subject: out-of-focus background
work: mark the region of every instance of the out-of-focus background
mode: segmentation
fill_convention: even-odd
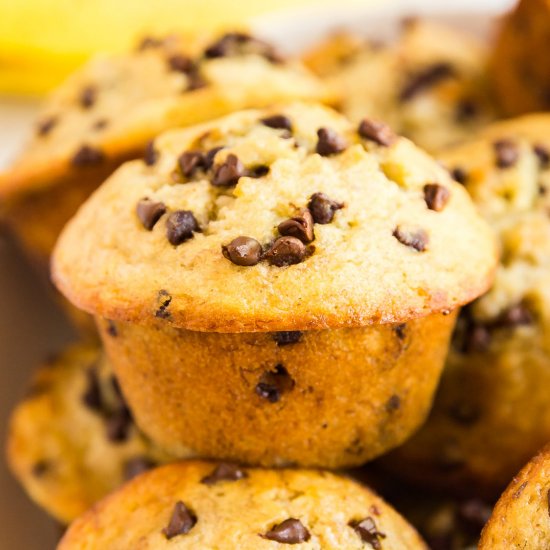
[[[383,17],[396,19],[414,13],[429,14],[431,10],[474,12],[491,16],[499,13],[511,4],[511,0],[426,0],[422,1],[374,0],[140,0],[0,0],[0,169],[6,166],[23,141],[42,97],[94,53],[124,51],[145,35],[249,25],[254,29],[285,46],[297,47],[322,28],[337,27],[352,22],[356,28],[369,20],[369,10],[387,13]],[[0,447],[4,448],[7,416],[23,393],[31,371],[44,356],[57,350],[72,337],[71,331],[29,266],[0,226]],[[30,502],[9,474],[2,457],[0,461],[0,550],[41,550],[54,548],[60,529]]]

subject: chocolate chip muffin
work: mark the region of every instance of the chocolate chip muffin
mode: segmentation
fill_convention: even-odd
[[[304,56],[304,62],[336,90],[342,112],[357,122],[366,115],[382,119],[399,132],[413,140],[416,144],[430,151],[436,151],[442,147],[468,138],[472,131],[482,127],[495,116],[485,76],[487,53],[483,45],[470,36],[430,22],[415,19],[407,20],[397,41],[389,44],[374,43],[341,33],[334,36]]]
[[[220,37],[171,37],[161,40],[146,38],[135,52],[94,59],[73,75],[52,94],[39,115],[34,136],[12,168],[0,177],[0,195],[3,213],[19,238],[34,256],[46,263],[61,228],[91,192],[123,161],[144,156],[146,164],[155,162],[156,150],[148,141],[165,129],[199,123],[242,108],[266,106],[274,102],[292,99],[329,99],[323,84],[297,62],[284,60],[271,45],[244,33],[230,33]]]
[[[44,365],[36,374],[28,395],[15,410],[11,418],[7,448],[10,468],[32,499],[62,523],[68,523],[109,492],[121,485],[123,481],[156,464],[167,460],[166,456],[152,445],[136,428],[116,382],[107,363],[96,347],[80,345],[70,348],[57,358]]]
[[[490,60],[490,73],[495,95],[504,113],[510,117],[531,112],[550,110],[550,69],[543,57],[550,39],[550,2],[546,0],[521,0],[514,9],[504,17],[499,27]]]
[[[107,351],[139,426],[155,441],[174,455],[189,447],[202,456],[262,465],[298,464],[332,468],[363,463],[404,441],[424,419],[443,363],[456,308],[486,291],[497,259],[492,232],[476,212],[466,192],[436,162],[381,123],[366,119],[358,126],[323,106],[295,104],[262,111],[244,111],[206,125],[167,133],[154,141],[158,156],[154,166],[138,161],[124,165],[94,194],[65,229],[55,250],[53,276],[58,286],[75,304],[97,316]]]
[[[403,550],[426,549],[425,545],[412,527],[387,504],[368,489],[349,479],[324,472],[301,470],[275,470],[249,469],[226,463],[180,462],[157,468],[138,477],[104,500],[72,524],[59,545],[59,550],[103,548],[131,549],[141,546],[149,548],[254,549],[283,548],[291,544],[304,549],[358,549],[365,548]]]
[[[550,382],[550,296],[547,289],[550,276],[550,196],[547,191],[550,187],[550,114],[528,116],[492,126],[471,142],[442,154],[441,159],[464,185],[499,236],[502,257],[493,286],[489,292],[462,310],[431,416],[419,433],[396,452],[396,471],[405,472],[416,480],[464,493],[498,495],[521,466],[550,439],[550,403],[548,397]]]
[[[541,452],[530,461],[512,481],[497,503],[490,519],[483,531],[479,546],[479,550],[520,549],[541,549],[550,547],[550,446],[546,446]]]

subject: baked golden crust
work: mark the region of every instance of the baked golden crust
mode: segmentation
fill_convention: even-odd
[[[160,158],[154,167],[138,162],[127,163],[94,194],[64,230],[54,253],[53,277],[60,290],[77,306],[102,317],[146,324],[154,323],[161,296],[171,296],[164,320],[169,325],[192,330],[226,332],[320,329],[406,321],[435,312],[449,311],[475,298],[489,286],[496,259],[493,235],[478,215],[465,192],[440,166],[406,140],[398,137],[388,147],[360,137],[355,126],[325,106],[295,104],[266,111],[244,111],[205,125],[167,133],[154,141]],[[235,265],[222,254],[222,247],[240,235],[253,237],[265,246],[277,236],[277,226],[320,191],[344,206],[334,213],[331,223],[315,223],[315,239],[308,258],[294,266],[280,267],[264,261],[248,268]],[[241,177],[235,187],[212,184],[205,175],[182,179],[176,168],[178,156],[191,149],[209,150],[223,146],[214,159],[215,174],[235,155],[247,171],[267,166],[270,172],[260,177]],[[170,211],[191,210],[201,230],[177,247],[170,243],[166,234]],[[136,216],[136,205],[144,198],[164,204],[167,212],[149,232]],[[337,154],[316,154],[317,130],[326,126],[346,141],[345,150]],[[427,206],[424,187],[436,182],[449,197],[439,212]],[[288,129],[273,129],[259,120],[280,113],[291,119],[293,140],[288,138]]]
[[[546,0],[521,0],[513,10],[503,18],[498,30],[490,58],[489,70],[495,95],[502,109],[507,116],[515,116],[531,112],[550,110],[550,69],[543,59],[550,36],[550,2]]]
[[[340,33],[332,36],[304,56],[303,61],[332,87],[339,96],[338,104],[343,113],[353,120],[359,120],[366,115],[386,121],[399,133],[404,135],[420,146],[432,152],[469,138],[471,134],[495,118],[493,104],[486,76],[486,69],[488,53],[485,46],[467,33],[461,33],[451,28],[420,19],[413,19],[403,25],[401,36],[389,44],[372,43],[353,35]]]
[[[160,325],[147,327],[125,323],[101,322],[100,331],[113,365],[138,424],[157,444],[176,457],[190,448],[198,455],[262,466],[296,465],[329,468],[358,466],[400,444],[422,423],[429,409],[445,356],[455,316],[436,314],[401,325],[380,325],[362,328],[300,332],[222,334],[187,331]]]
[[[240,469],[240,476],[233,476],[232,480],[204,483],[205,478],[213,474],[217,464],[204,462],[182,462],[155,469],[140,476],[100,503],[73,523],[59,545],[59,550],[107,548],[130,549],[141,547],[150,549],[181,548],[261,550],[295,544],[301,549],[358,549],[368,547],[401,550],[426,549],[425,545],[411,526],[380,498],[366,488],[346,478],[323,472],[300,470],[278,470]],[[291,519],[300,522],[299,528],[287,531],[286,544],[273,533],[274,528]],[[353,528],[354,522],[366,519],[362,537],[360,527]],[[171,522],[178,501],[180,522]]]
[[[13,412],[10,423],[7,451],[10,468],[33,500],[62,523],[70,522],[108,493],[121,485],[127,476],[142,468],[166,461],[168,457],[153,445],[137,430],[130,417],[119,417],[120,399],[109,366],[96,346],[79,345],[70,348],[50,363],[42,367],[35,376],[28,395]]]
[[[546,446],[542,451],[529,462],[512,481],[497,503],[489,520],[482,533],[479,550],[520,549],[541,549],[550,547],[550,446]]]
[[[415,436],[396,452],[394,468],[421,483],[464,493],[498,495],[521,466],[550,439],[550,404],[548,398],[550,383],[550,296],[547,289],[550,276],[550,221],[548,217],[550,178],[550,114],[529,116],[493,125],[471,142],[442,154],[441,158],[452,171],[459,172],[474,201],[498,234],[502,256],[492,289],[461,312],[430,419]]]

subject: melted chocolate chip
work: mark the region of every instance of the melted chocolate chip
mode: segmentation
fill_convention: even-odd
[[[284,129],[290,132],[293,130],[291,120],[287,116],[283,115],[273,115],[268,117],[261,119],[261,123],[268,127],[275,129]]]
[[[317,132],[318,140],[316,147],[316,152],[322,156],[329,156],[341,153],[347,148],[347,143],[340,135],[330,128],[319,128]]]
[[[350,527],[352,527],[359,536],[362,541],[370,545],[373,549],[378,550],[382,548],[380,540],[387,537],[384,533],[378,531],[374,519],[370,515],[361,520],[354,520],[348,523]]]
[[[254,266],[259,262],[262,256],[262,246],[257,240],[246,236],[240,236],[231,241],[229,244],[221,246],[223,255],[233,263],[240,266]]]
[[[195,174],[197,170],[204,167],[204,156],[202,152],[197,150],[193,150],[182,153],[178,158],[178,165],[181,172],[185,177],[190,178]]]
[[[306,244],[314,240],[314,229],[313,227],[314,223],[312,215],[309,209],[303,207],[296,216],[282,222],[278,226],[278,230],[281,236],[289,236],[298,238],[301,241]]]
[[[282,364],[277,364],[274,371],[270,371],[263,373],[255,389],[257,395],[267,400],[271,403],[275,403],[279,401],[283,393],[290,391],[294,388],[295,382]]]
[[[344,204],[336,201],[328,197],[326,194],[318,192],[312,195],[308,203],[308,207],[315,223],[322,224],[327,224],[332,222],[336,211],[343,208]]]
[[[137,456],[130,459],[125,463],[124,468],[124,479],[127,481],[155,467],[157,464],[147,456]]]
[[[541,168],[547,168],[550,164],[550,152],[546,146],[542,144],[535,144],[533,147],[533,153],[537,156]]]
[[[166,233],[169,243],[176,246],[192,238],[195,232],[199,232],[200,230],[196,219],[191,211],[181,210],[170,214],[166,221]]]
[[[450,191],[445,187],[436,183],[432,184],[426,184],[423,189],[424,193],[424,198],[427,206],[430,210],[439,211],[443,210],[447,203],[450,197]]]
[[[397,139],[396,135],[387,124],[365,118],[361,122],[358,128],[358,134],[362,137],[383,146],[391,146]]]
[[[152,201],[148,198],[144,198],[139,201],[136,208],[137,215],[144,228],[151,231],[160,218],[166,211],[165,203]]]
[[[175,505],[170,519],[168,525],[162,531],[166,538],[169,540],[179,535],[183,535],[190,532],[197,522],[197,518],[193,512],[181,501],[177,501]]]
[[[220,463],[213,471],[212,473],[202,478],[201,483],[208,485],[213,485],[222,481],[237,481],[248,477],[248,474],[237,465],[230,463]]]
[[[280,331],[272,334],[273,338],[279,347],[293,344],[298,343],[301,339],[302,335],[302,331]]]
[[[494,142],[493,145],[495,153],[496,165],[500,168],[508,168],[515,165],[519,158],[519,150],[516,143],[508,139],[502,139]]]
[[[90,85],[85,87],[81,92],[79,100],[81,106],[85,109],[91,108],[95,104],[97,97],[97,91],[96,87]]]
[[[449,78],[455,75],[455,70],[448,62],[440,62],[432,65],[416,73],[409,76],[408,80],[399,95],[399,100],[403,102],[409,101],[424,91]]]
[[[99,380],[96,369],[93,367],[89,367],[86,372],[86,388],[82,396],[82,401],[86,407],[97,412],[103,410],[103,403],[101,389]]]
[[[172,296],[165,290],[163,289],[158,292],[157,300],[159,304],[158,308],[155,313],[155,317],[163,319],[168,319],[171,315],[168,309],[172,300]]]
[[[390,397],[386,403],[385,408],[388,413],[391,413],[399,409],[401,405],[401,400],[399,396],[395,394]]]
[[[306,246],[298,239],[294,237],[285,237],[287,236],[278,238],[264,256],[271,265],[280,267],[292,265],[300,263],[306,258]]]
[[[130,430],[133,424],[133,419],[130,411],[126,406],[122,405],[106,419],[106,433],[108,440],[114,443],[118,443],[126,441],[128,438]]]
[[[311,537],[310,533],[300,520],[293,518],[289,518],[274,526],[263,535],[264,538],[284,544],[297,544],[308,541]]]
[[[155,147],[154,140],[150,140],[147,144],[145,148],[144,155],[144,161],[147,166],[153,166],[158,161],[159,153]]]
[[[409,247],[421,252],[426,251],[429,240],[428,234],[424,230],[420,229],[412,231],[408,231],[403,229],[398,226],[393,232],[393,236],[402,244]]]
[[[72,161],[72,165],[78,167],[85,167],[95,165],[101,163],[105,158],[104,154],[100,149],[87,145],[83,145],[73,156]]]
[[[216,186],[229,186],[236,185],[240,177],[246,175],[246,171],[244,166],[235,154],[229,154],[224,162],[216,167],[213,179],[212,184]]]
[[[180,72],[186,74],[190,73],[195,70],[195,65],[192,59],[182,54],[174,54],[167,59],[169,67],[172,71]]]
[[[118,336],[118,332],[117,328],[115,324],[112,320],[107,320],[107,328],[106,330],[108,334],[112,337],[116,337]]]
[[[453,168],[450,173],[453,179],[459,183],[463,185],[466,183],[468,176],[467,172],[462,168],[458,167]]]
[[[38,123],[36,131],[39,136],[45,136],[49,134],[58,123],[58,119],[56,116],[52,116],[46,119],[45,119]]]

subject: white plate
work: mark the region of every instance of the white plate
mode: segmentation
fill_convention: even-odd
[[[0,286],[3,298],[0,309],[0,442],[5,440],[6,420],[9,412],[22,395],[30,373],[35,366],[44,356],[61,348],[71,337],[71,332],[40,282],[13,245],[0,230]],[[467,0],[443,1],[413,2],[394,2],[368,7],[343,8],[338,6],[302,8],[255,18],[253,27],[258,34],[271,40],[288,52],[295,52],[310,45],[327,33],[336,29],[349,28],[376,39],[390,39],[395,36],[403,17],[415,15],[425,16],[483,36],[488,36],[490,26],[496,16],[511,4],[511,0]],[[16,549],[41,550],[54,547],[57,531],[53,523],[28,500],[9,474],[2,459],[0,467],[0,550]],[[16,152],[30,130],[31,122],[37,108],[36,102],[0,99],[0,166],[5,165]]]

